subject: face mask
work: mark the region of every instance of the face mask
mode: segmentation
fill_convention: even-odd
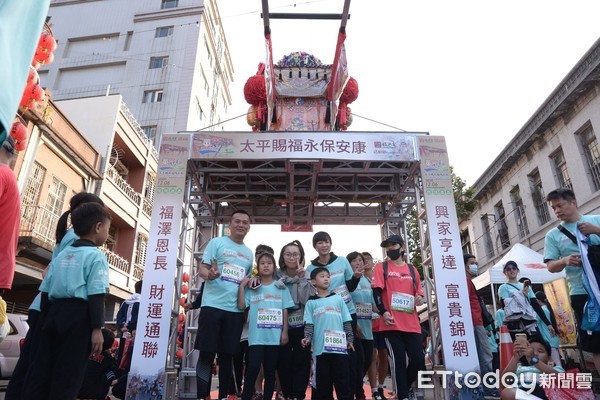
[[[473,275],[477,275],[478,273],[478,265],[476,264],[473,264],[469,265],[469,272]]]
[[[399,248],[397,249],[386,251],[386,255],[392,260],[396,260],[403,256],[404,255],[404,251],[401,251]]]

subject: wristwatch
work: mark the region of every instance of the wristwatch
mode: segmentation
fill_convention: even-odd
[[[540,361],[539,358],[534,356],[534,357],[531,358],[531,364],[534,365],[538,363]]]

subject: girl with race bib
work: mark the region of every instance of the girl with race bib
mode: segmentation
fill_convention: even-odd
[[[238,292],[238,308],[242,310],[249,307],[248,319],[249,323],[248,340],[248,362],[246,369],[242,396],[242,400],[251,400],[254,393],[254,384],[262,366],[264,373],[264,383],[263,400],[272,400],[275,383],[275,375],[280,345],[285,345],[288,341],[288,309],[295,306],[289,291],[286,287],[280,288],[275,284],[274,276],[275,270],[275,260],[272,254],[264,253],[257,256],[258,273],[261,280],[261,286],[254,290],[245,290],[250,278],[245,277],[240,284]]]
[[[364,274],[366,272],[364,256],[360,253],[355,251],[348,254],[346,258],[350,263],[354,271],[359,270],[364,270],[363,274],[356,289],[351,294],[355,306],[357,318],[357,334],[356,341],[360,340],[363,353],[363,357],[357,357],[364,361],[358,368],[358,375],[356,381],[350,383],[355,385],[355,400],[366,400],[363,385],[363,379],[371,364],[373,353],[373,336],[372,323],[374,299],[370,280]]]

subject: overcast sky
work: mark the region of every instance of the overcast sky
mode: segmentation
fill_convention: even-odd
[[[355,119],[349,131],[397,130],[357,117],[362,116],[407,131],[423,131],[446,137],[450,162],[459,176],[472,185],[600,36],[600,0],[502,0],[424,0],[414,1],[392,0],[353,0],[350,7],[351,17],[347,25],[346,47],[349,72],[359,83],[359,97],[351,106]],[[256,73],[258,63],[266,61],[260,0],[220,0],[218,4],[235,70],[231,116],[245,113],[249,106],[244,99],[243,86],[248,78]],[[307,51],[328,64],[332,64],[339,21],[311,21],[271,20],[274,61],[294,51]],[[287,1],[269,0],[271,12],[342,12],[343,0]],[[248,130],[244,117],[225,125],[225,130]],[[379,228],[371,227],[364,231],[375,237],[373,249],[378,250]]]

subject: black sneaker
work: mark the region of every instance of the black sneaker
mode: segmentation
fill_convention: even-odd
[[[372,400],[387,400],[378,392],[380,391],[375,391],[372,395]]]
[[[382,387],[378,387],[380,388],[377,388],[377,392],[378,396],[379,396],[377,400],[387,400],[387,399],[384,394],[384,389]]]

